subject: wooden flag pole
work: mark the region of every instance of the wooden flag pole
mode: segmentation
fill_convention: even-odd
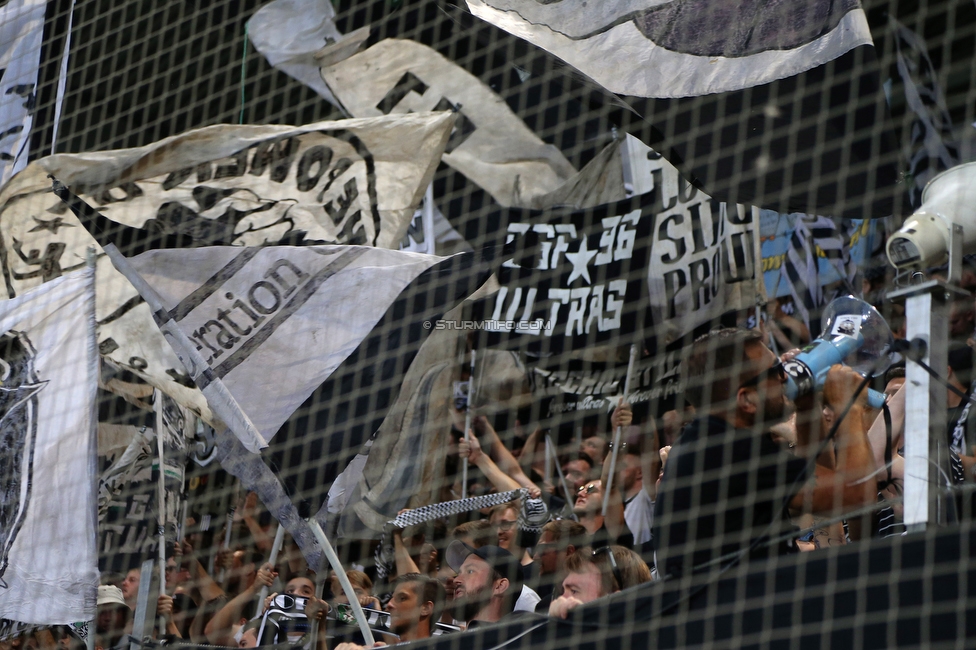
[[[465,424],[464,437],[466,441],[470,442],[471,416],[471,412],[474,396],[475,377],[476,351],[472,349],[471,354],[467,402],[465,418]],[[469,461],[467,457],[464,457],[462,465],[462,485],[461,498],[467,498],[467,492]]]
[[[609,499],[616,467],[616,463],[620,446],[622,434],[622,427],[618,426],[615,431],[613,445],[611,452],[609,471],[607,479],[607,484],[604,488],[604,495],[602,509],[602,516],[606,516],[609,503]],[[632,380],[636,363],[638,349],[636,344],[631,344],[630,353],[624,388],[624,400],[630,393]]]
[[[310,529],[322,548],[348,600],[363,636],[366,648],[372,648],[375,642],[367,620],[353,588],[344,570],[334,549],[316,520],[312,517],[308,522]]]

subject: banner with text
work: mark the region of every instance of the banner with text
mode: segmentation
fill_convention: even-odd
[[[98,244],[64,202],[51,191],[51,174],[118,226],[118,243],[127,254],[126,242],[138,240],[157,246],[167,242],[186,247],[220,244],[246,246],[279,243],[333,242],[395,248],[405,235],[410,220],[434,172],[455,117],[448,113],[428,113],[319,123],[303,126],[215,126],[193,131],[136,149],[49,156],[33,163],[0,192],[0,264],[7,299],[83,265],[87,248]],[[149,309],[129,282],[103,257],[98,262],[97,310],[100,354],[113,365],[131,371],[209,420],[213,418],[202,395],[191,384],[184,368],[153,324]]]
[[[322,77],[342,106],[354,116],[361,117],[424,111],[454,110],[458,119],[444,153],[443,161],[485,189],[501,206],[524,205],[534,197],[554,190],[575,173],[575,169],[556,147],[544,143],[509,107],[504,100],[476,77],[426,45],[406,40],[387,39],[336,64],[321,68]]]
[[[652,232],[650,262],[647,268],[647,282],[653,321],[660,342],[667,344],[727,312],[749,308],[765,302],[765,290],[759,273],[760,247],[758,209],[750,206],[726,203],[715,200],[684,180],[667,160],[632,136],[628,135],[623,153],[634,192],[638,194],[653,192],[655,199],[651,212],[657,215]]]

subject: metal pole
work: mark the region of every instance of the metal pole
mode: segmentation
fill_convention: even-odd
[[[375,642],[364,613],[353,588],[336,554],[334,549],[316,520],[312,518],[307,521],[311,531],[318,541],[324,552],[348,600],[363,636],[366,648],[372,648]]]
[[[474,375],[475,371],[476,354],[476,350],[471,350],[470,369],[469,375],[467,404],[466,408],[464,437],[466,441],[470,442],[470,437],[469,432],[471,428],[471,412],[475,391],[475,379]],[[462,468],[462,487],[461,498],[467,498],[467,490],[469,462],[467,457],[463,459]]]
[[[611,454],[607,484],[604,488],[604,496],[602,508],[602,516],[606,516],[609,503],[609,499],[622,435],[622,427],[618,426],[615,431],[613,447]],[[630,353],[624,388],[624,400],[630,394],[632,379],[637,360],[638,349],[636,344],[631,344]]]
[[[155,432],[157,444],[158,460],[159,467],[157,485],[157,524],[159,568],[159,595],[166,594],[166,580],[165,575],[166,565],[165,534],[165,510],[166,506],[165,491],[165,477],[162,404],[163,394],[157,389],[154,396],[154,409],[156,413],[156,421]],[[166,635],[166,625],[164,616],[159,616],[158,620],[160,636]]]
[[[310,635],[311,639],[310,650],[318,650],[318,646],[317,642],[319,627],[319,621],[317,618],[311,622]],[[321,601],[324,589],[324,572],[320,571],[316,576],[315,583],[315,598]]]
[[[283,543],[285,529],[279,522],[276,532],[268,562],[274,567],[276,564],[278,554]],[[269,587],[263,586],[259,592],[258,603],[259,612],[265,599],[268,595],[269,591]]]
[[[578,521],[578,516],[572,510],[572,505],[573,495],[569,490],[563,473],[559,463],[557,461],[555,464],[556,471],[570,507],[570,516],[574,521]],[[547,447],[547,451],[551,446],[553,456],[556,456],[554,446],[548,434],[545,437]]]
[[[544,484],[547,484],[551,482],[552,466],[552,454],[548,434],[545,437],[545,448],[544,471]]]
[[[137,595],[136,607],[133,618],[130,650],[142,650],[142,642],[152,631],[152,621],[155,617],[156,611],[156,601],[150,597],[150,593],[155,593],[157,586],[153,571],[153,560],[149,559],[141,564],[140,583]]]
[[[97,338],[96,327],[95,294],[94,290],[97,259],[95,247],[88,247],[86,251],[86,265],[91,271],[91,288],[87,305],[91,362],[91,367],[93,375],[90,382],[93,399],[92,404],[89,456],[89,464],[91,475],[91,490],[93,509],[91,513],[92,531],[95,536],[95,548],[99,547],[97,535],[98,527],[97,519],[98,487],[99,480],[97,455],[97,390],[100,361],[96,347]],[[95,637],[97,626],[97,621],[94,617],[89,623],[88,633],[85,639],[87,650],[95,650]],[[69,45],[66,41],[65,53]],[[70,40],[70,24],[68,31]],[[52,141],[52,154],[54,145]]]
[[[427,254],[434,255],[436,250],[434,227],[434,208],[433,187],[431,182],[426,190],[422,204],[422,221],[424,237],[424,242]]]
[[[233,496],[231,500],[229,509],[227,515],[226,528],[224,536],[224,549],[229,550],[232,538],[232,532],[235,514],[238,502],[240,498],[240,481],[235,479]],[[226,569],[221,565],[217,575],[217,582],[222,585],[226,576]]]
[[[946,479],[949,470],[947,445],[945,433],[947,393],[944,385],[913,360],[906,361],[905,466],[904,475],[904,522],[909,532],[923,531],[927,525],[945,524],[948,506],[945,495]],[[952,294],[960,290],[937,280],[933,280],[888,294],[891,299],[905,299],[907,339],[911,340],[920,339],[928,345],[922,361],[936,372],[944,374],[948,366],[947,352],[948,342],[948,316]]]

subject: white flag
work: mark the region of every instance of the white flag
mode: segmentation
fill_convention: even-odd
[[[253,452],[272,436],[303,401],[322,384],[371,331],[400,293],[418,276],[444,258],[420,254],[364,247],[336,246],[243,248],[231,247],[148,251],[128,262],[157,296],[166,315],[160,317],[160,326],[170,339],[173,325],[189,340],[191,358],[183,358],[194,380],[208,398],[214,411]],[[242,434],[247,422],[234,426],[233,408],[241,409],[260,436]],[[221,404],[221,396],[210,393],[211,388],[222,384],[238,406]],[[175,349],[180,350],[181,341],[173,340]]]
[[[39,0],[12,0],[0,8],[0,187],[26,166],[34,111],[46,2]]]
[[[465,0],[473,14],[554,54],[612,92],[633,96],[667,98],[693,96],[738,90],[790,77],[830,61],[857,46],[872,43],[868,22],[858,0],[821,0],[753,2],[726,0],[620,0],[609,2],[578,0]]]
[[[320,65],[314,58],[321,49],[339,42],[343,37],[334,24],[335,12],[330,0],[274,0],[256,11],[247,24],[249,38],[259,52],[275,67],[308,86],[332,104],[337,104],[332,93],[323,81],[319,72]]]
[[[555,190],[576,171],[556,147],[544,143],[509,107],[504,100],[476,77],[426,45],[407,40],[387,39],[336,64],[321,68],[322,77],[345,109],[357,117],[436,110],[456,110],[457,120],[443,157],[443,161],[485,189],[502,206],[522,205],[534,197]]]
[[[98,367],[94,336],[94,270],[87,269],[62,277],[20,297],[0,303],[0,367],[2,373],[0,435],[0,475],[3,479],[0,509],[0,617],[33,624],[65,624],[94,618],[98,577],[95,532],[95,439],[94,408]]]
[[[0,192],[0,265],[5,283],[0,295],[9,299],[84,264],[86,248],[99,245],[59,197],[51,192],[51,174],[113,222],[111,235],[134,239],[175,235],[186,246],[218,243],[245,245],[307,240],[396,248],[406,233],[409,221],[436,168],[454,119],[449,113],[426,113],[357,120],[330,121],[303,126],[214,126],[192,131],[135,149],[49,156],[32,163]],[[202,394],[190,385],[185,369],[152,322],[151,312],[135,290],[103,257],[98,264],[97,318],[100,354],[112,365],[132,372],[210,421],[213,417]]]

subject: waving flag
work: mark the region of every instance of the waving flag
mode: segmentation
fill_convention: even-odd
[[[616,94],[646,97],[682,97],[738,90],[786,78],[833,60],[856,46],[872,43],[866,18],[858,0],[797,2],[782,0],[619,0],[612,2],[588,2],[584,0],[561,0],[538,2],[515,0],[466,0],[473,14],[554,54]]]
[[[909,171],[913,186],[910,190],[911,205],[917,208],[922,204],[921,196],[925,186],[935,175],[958,164],[959,153],[953,132],[953,127],[945,96],[940,85],[938,72],[927,53],[927,47],[924,38],[889,16],[889,34],[895,44],[898,74],[901,79],[901,86],[908,109],[912,112],[912,123],[909,142],[904,144],[905,156],[909,161]]]
[[[489,86],[430,47],[409,40],[386,39],[361,52],[321,70],[322,77],[341,105],[353,116],[362,117],[435,110],[455,110],[457,120],[442,159],[484,189],[502,206],[521,205],[535,196],[555,190],[576,171],[558,149],[542,141]]]
[[[45,10],[48,3],[38,0],[11,0],[0,7],[0,186],[6,183],[12,176],[26,167],[36,99],[36,91],[44,25]]]
[[[0,478],[0,618],[33,624],[66,624],[93,619],[98,578],[97,556],[95,545],[95,396],[97,388],[98,364],[94,338],[94,269],[86,269],[57,279],[12,300],[0,302],[0,364],[3,380],[0,389]]]
[[[774,210],[854,218],[882,218],[903,207],[904,198],[898,185],[900,163],[882,85],[881,71],[865,14],[856,0],[623,0],[610,2],[490,0],[466,0],[472,14],[567,63],[607,91],[604,97],[567,71],[565,85],[586,90],[586,98],[612,111],[614,124],[632,134],[668,158],[690,182],[718,200]],[[479,35],[479,43],[498,43],[497,52],[512,46],[493,33]],[[615,103],[623,101],[630,110],[616,110]]]
[[[111,246],[106,252],[152,306],[157,324],[180,356],[195,384],[202,390],[215,414],[234,435],[221,435],[217,454],[223,466],[242,480],[244,487],[254,490],[308,553],[313,543],[291,500],[316,504],[340,470],[379,425],[396,398],[404,376],[435,321],[485,282],[493,267],[485,254],[465,253],[448,258],[358,246],[293,247],[165,249],[149,251],[127,261]],[[314,419],[308,419],[309,406],[314,406]]]
[[[7,299],[83,265],[87,247],[115,243],[130,256],[151,248],[322,242],[395,248],[406,233],[409,221],[434,172],[454,120],[450,113],[426,113],[358,120],[323,122],[302,126],[215,126],[185,133],[140,148],[80,154],[60,154],[35,161],[0,192],[0,265]],[[111,365],[134,373],[211,421],[208,404],[154,325],[144,300],[105,258],[99,258],[97,310],[99,351]],[[57,194],[51,194],[51,174],[80,197],[81,221]],[[97,214],[82,209],[87,203],[99,210]]]

